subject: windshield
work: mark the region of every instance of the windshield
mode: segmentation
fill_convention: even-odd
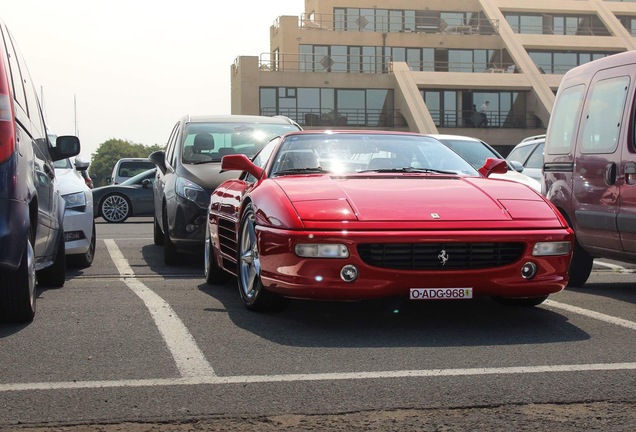
[[[70,169],[74,168],[71,162],[68,158],[64,159],[63,159],[55,161],[53,163],[54,168],[61,169]]]
[[[182,163],[187,164],[192,164],[214,162],[220,162],[223,156],[230,154],[244,154],[251,158],[269,141],[273,138],[292,131],[298,131],[298,127],[292,124],[244,123],[191,123],[186,128],[182,151]]]
[[[327,172],[339,175],[373,171],[378,172],[435,172],[444,174],[478,176],[478,172],[468,163],[445,145],[433,138],[414,135],[360,133],[346,134],[321,134],[292,135],[286,138],[276,153],[270,176],[283,175],[293,173],[322,173]]]
[[[451,148],[470,163],[474,168],[478,169],[483,166],[487,158],[493,158],[504,159],[501,155],[485,145],[481,141],[473,140],[463,140],[445,139],[439,139],[445,144]]]
[[[154,168],[140,173],[122,182],[121,185],[134,185],[139,184],[145,179],[149,179],[154,182],[155,172],[156,174],[156,168]]]

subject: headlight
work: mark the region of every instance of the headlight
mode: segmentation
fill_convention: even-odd
[[[86,207],[86,197],[84,192],[80,192],[76,193],[70,194],[63,196],[66,206],[66,208],[70,209],[82,207]]]
[[[210,195],[203,188],[196,184],[186,179],[179,177],[176,183],[176,193],[180,196],[188,200],[194,202],[198,206],[205,209],[209,206],[210,202]]]
[[[561,241],[559,242],[542,242],[536,243],[533,249],[532,254],[534,256],[548,256],[567,255],[571,250],[571,243],[566,241]]]
[[[349,254],[347,247],[342,244],[297,244],[295,247],[295,254],[301,257],[312,258],[347,258]]]

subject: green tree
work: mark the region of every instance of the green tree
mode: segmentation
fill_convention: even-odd
[[[147,157],[153,152],[159,150],[163,150],[163,147],[158,145],[147,146],[142,144],[133,143],[129,141],[112,138],[100,144],[97,150],[92,156],[91,163],[89,171],[96,187],[106,185],[115,164],[120,158],[141,157]]]

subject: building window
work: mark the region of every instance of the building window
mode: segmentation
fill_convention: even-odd
[[[600,19],[595,15],[554,15],[540,14],[519,14],[505,13],[506,20],[515,33],[524,34],[542,34],[565,35],[580,35],[609,36],[610,33]]]
[[[337,126],[360,127],[393,127],[402,120],[394,108],[393,97],[393,90],[383,89],[339,89],[319,88],[261,87],[260,92],[260,115],[284,115],[304,126]]]
[[[529,55],[539,70],[544,73],[551,74],[564,74],[571,69],[582,64],[614,54],[609,52],[556,52],[534,51],[528,51]]]
[[[486,91],[482,92],[445,90],[421,90],[421,94],[436,125],[443,128],[478,127],[516,128],[531,128],[537,126],[537,118],[526,111],[526,92],[506,92]],[[482,113],[479,109],[488,101],[486,112]]]

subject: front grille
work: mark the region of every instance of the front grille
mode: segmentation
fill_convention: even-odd
[[[376,243],[358,245],[358,252],[362,260],[367,264],[375,267],[405,270],[456,270],[492,268],[507,265],[519,259],[525,247],[524,243],[415,243],[385,244]]]

